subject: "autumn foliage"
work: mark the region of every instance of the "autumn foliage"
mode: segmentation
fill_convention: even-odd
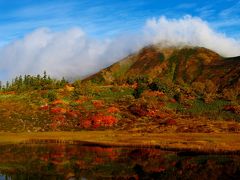
[[[110,127],[114,126],[117,122],[117,118],[113,117],[115,116],[109,115],[98,114],[94,115],[88,119],[84,120],[82,124],[83,128],[93,128],[95,129],[101,127]]]
[[[59,107],[55,107],[53,108],[49,111],[53,114],[62,114],[66,113],[66,109]]]
[[[96,107],[94,108],[100,108],[104,106],[104,102],[101,100],[95,100],[93,102],[92,100],[92,104]]]
[[[114,107],[109,107],[107,111],[109,113],[118,113],[120,110],[118,108]]]
[[[75,121],[75,126],[77,126],[82,129],[88,129],[109,128],[115,126],[117,122],[117,118],[115,117],[115,113],[117,113],[120,111],[117,107],[113,106],[109,107],[105,109],[104,106],[104,102],[100,100],[95,100],[90,103],[92,103],[94,107],[94,111],[90,112],[83,107],[82,106],[83,101],[79,100],[76,102],[82,103],[74,108],[70,107],[69,105],[65,103],[61,100],[55,100],[48,105],[48,104],[43,105],[39,107],[39,110],[43,111],[48,112],[51,118],[51,122],[49,125],[50,128],[55,130],[59,127],[66,127],[70,126],[69,122],[71,121]]]

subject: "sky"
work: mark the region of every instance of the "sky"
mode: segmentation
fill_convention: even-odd
[[[238,56],[240,47],[240,0],[210,0],[206,1],[194,0],[173,0],[169,1],[161,0],[100,0],[96,1],[88,0],[43,0],[39,1],[33,0],[0,0],[0,80],[9,80],[20,74],[36,74],[41,73],[45,70],[51,75],[57,78],[62,76],[69,77],[83,77],[93,73],[134,52],[149,44],[156,43],[160,43],[168,45],[178,45],[180,44],[198,46],[203,46],[213,50],[224,56]]]

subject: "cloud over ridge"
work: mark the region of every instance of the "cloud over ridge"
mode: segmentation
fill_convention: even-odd
[[[57,78],[64,77],[82,77],[95,72],[108,65],[134,52],[147,45],[155,43],[160,43],[164,46],[180,46],[185,45],[206,47],[215,51],[224,56],[240,56],[240,41],[226,36],[213,30],[206,22],[196,17],[187,16],[177,19],[169,19],[163,16],[157,19],[155,18],[147,20],[145,26],[134,34],[123,34],[114,38],[101,40],[90,37],[80,28],[72,28],[68,30],[60,32],[54,32],[46,28],[40,28],[27,35],[22,39],[13,42],[0,48],[0,71],[5,72],[6,81],[17,75],[24,74],[37,74],[41,73],[45,70],[51,75]]]
[[[168,19],[163,16],[158,19],[154,18],[147,21],[145,28],[147,39],[152,43],[165,42],[169,45],[175,46],[182,45],[196,46],[205,47],[217,52],[222,55],[227,57],[232,56],[240,56],[239,48],[240,50],[240,41],[232,38],[227,37],[223,34],[217,32],[210,28],[207,22],[206,22],[201,19],[196,17],[186,16],[180,19]]]

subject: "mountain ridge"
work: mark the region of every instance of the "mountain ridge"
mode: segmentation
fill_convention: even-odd
[[[135,53],[128,56],[95,74],[94,74],[83,80],[106,84],[121,83],[126,83],[129,79],[140,76],[148,76],[151,82],[152,81],[157,78],[163,81],[178,84],[186,84],[191,85],[195,82],[205,83],[207,79],[210,80],[218,87],[218,91],[221,92],[225,89],[231,88],[235,88],[239,89],[240,85],[240,56],[236,57],[226,58],[221,56],[215,52],[203,47],[179,47],[163,48],[160,46],[152,45],[146,47]]]

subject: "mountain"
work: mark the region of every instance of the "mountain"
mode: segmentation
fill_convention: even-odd
[[[57,81],[48,78],[40,77],[31,76],[17,77],[8,87],[0,89],[0,131],[14,132],[31,131],[83,130],[106,129],[128,130],[128,132],[177,133],[196,132],[207,133],[211,132],[240,133],[240,57],[225,58],[214,52],[208,49],[199,47],[163,48],[158,45],[152,45],[144,48],[89,77],[82,81],[78,80],[71,84],[66,84],[65,80]],[[95,83],[84,83],[90,81]]]
[[[217,87],[218,91],[223,91],[224,89],[235,88],[240,89],[240,57],[225,58],[210,50],[202,47],[193,47],[171,48],[163,48],[157,45],[152,45],[142,49],[138,52],[127,57],[110,66],[87,78],[83,81],[90,80],[93,82],[108,84],[115,83],[123,83],[132,78],[135,78],[141,76],[148,76],[151,80],[158,79],[166,82],[170,82],[176,84],[185,84],[190,85],[195,82],[205,83],[207,80],[213,82]]]

